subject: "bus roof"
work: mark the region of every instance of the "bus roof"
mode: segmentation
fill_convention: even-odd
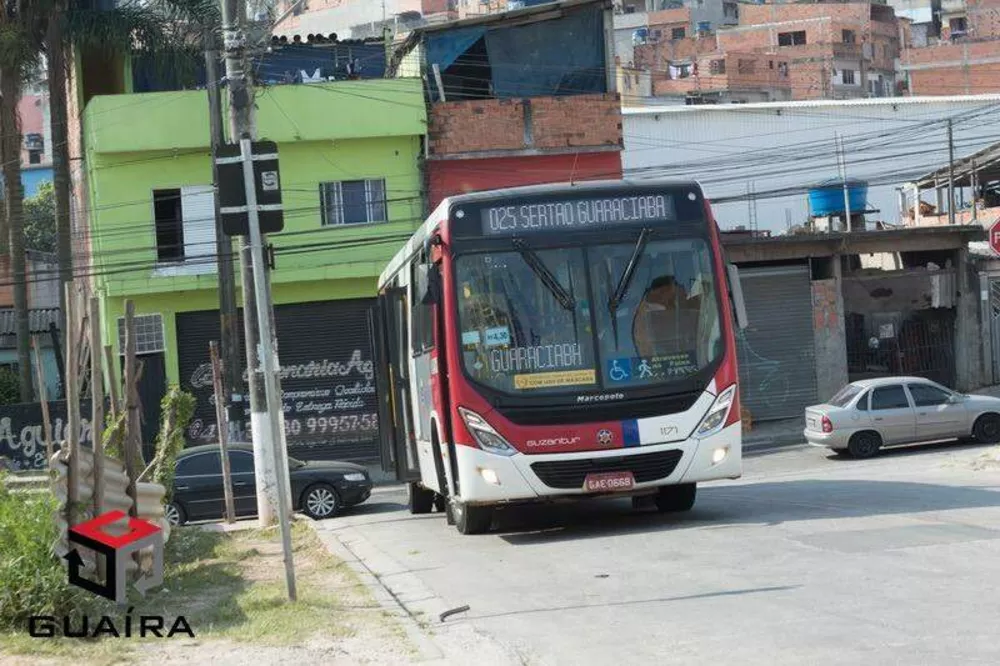
[[[633,187],[686,187],[694,186],[702,189],[700,183],[694,180],[682,180],[655,178],[640,179],[598,180],[541,184],[480,191],[446,197],[441,202],[407,242],[391,259],[379,277],[378,290],[382,288],[420,248],[424,241],[440,221],[447,219],[447,212],[453,205],[507,198],[515,199],[522,196],[533,195],[541,195],[571,190],[579,192],[600,192]]]

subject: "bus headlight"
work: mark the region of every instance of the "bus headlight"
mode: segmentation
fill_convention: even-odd
[[[721,429],[727,418],[734,399],[737,385],[733,384],[720,393],[716,398],[708,412],[697,429],[695,435],[698,437],[706,437],[716,433]]]
[[[511,456],[519,452],[484,419],[474,412],[459,406],[458,411],[469,431],[475,439],[477,444],[482,450],[492,453],[505,456]]]

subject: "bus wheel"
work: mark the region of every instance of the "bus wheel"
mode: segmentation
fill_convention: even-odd
[[[679,512],[688,511],[693,507],[696,497],[696,483],[690,483],[661,487],[658,493],[655,497],[655,503],[659,512]]]
[[[411,482],[409,485],[409,508],[411,514],[426,514],[431,512],[433,508],[435,495],[433,491],[423,488],[416,483]]]
[[[465,535],[486,533],[492,525],[493,511],[491,506],[466,505],[454,500],[450,504],[456,527],[459,532]]]

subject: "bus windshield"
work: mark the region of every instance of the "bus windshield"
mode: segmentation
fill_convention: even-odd
[[[711,249],[703,238],[652,239],[637,246],[636,241],[568,248],[536,247],[464,254],[456,258],[460,337],[465,371],[472,380],[495,390],[516,395],[622,389],[659,385],[686,378],[711,364],[723,351]],[[618,288],[624,274],[630,278]]]

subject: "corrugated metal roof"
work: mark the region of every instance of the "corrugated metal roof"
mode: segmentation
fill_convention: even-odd
[[[39,333],[48,332],[51,323],[59,324],[59,309],[34,309],[29,311],[29,328],[32,333]],[[0,335],[16,335],[16,323],[15,314],[12,309],[0,310]]]
[[[928,96],[863,98],[847,100],[814,100],[736,104],[669,105],[665,106],[627,107],[622,109],[622,115],[651,115],[667,113],[730,112],[735,113],[759,110],[814,108],[823,107],[833,108],[856,107],[880,107],[897,105],[962,103],[977,102],[1000,102],[1000,94],[984,94],[982,95],[947,96]]]

